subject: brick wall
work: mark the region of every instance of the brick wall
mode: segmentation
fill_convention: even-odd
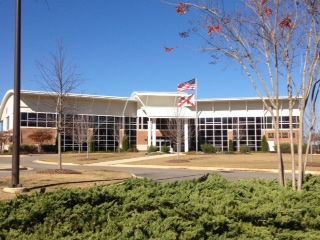
[[[47,131],[52,135],[52,139],[49,141],[45,141],[44,144],[50,144],[54,145],[56,141],[56,137],[57,133],[56,129],[40,128],[21,128],[21,144],[27,144],[29,145],[34,144],[38,144],[31,139],[30,139],[29,135],[30,135],[34,132],[40,129],[42,130],[46,130]]]
[[[290,135],[289,130],[280,130],[280,143],[290,143]],[[275,131],[273,130],[265,130],[264,133],[268,141],[275,141]],[[293,136],[294,144],[298,144],[298,137],[299,135],[298,130],[294,130],[293,132]]]

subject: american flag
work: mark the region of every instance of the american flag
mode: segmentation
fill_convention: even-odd
[[[189,80],[189,81],[178,84],[177,89],[180,92],[188,90],[191,90],[196,89],[197,85],[195,79],[191,79],[193,80]]]
[[[188,96],[183,96],[179,98],[179,102],[178,106],[180,107],[195,106],[195,98],[194,94],[192,94]]]

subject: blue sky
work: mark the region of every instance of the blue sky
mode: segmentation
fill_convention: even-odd
[[[48,60],[51,52],[55,50],[57,40],[63,39],[68,59],[76,66],[84,81],[75,92],[81,93],[116,96],[128,96],[134,91],[176,91],[177,83],[189,80],[196,77],[199,85],[198,94],[199,98],[214,98],[247,97],[256,95],[249,82],[236,66],[226,62],[216,65],[209,64],[210,58],[208,54],[201,52],[202,41],[195,36],[186,39],[180,38],[178,33],[183,31],[189,27],[187,18],[176,14],[174,7],[162,3],[158,0],[119,0],[115,1],[103,0],[47,0],[48,6],[45,0],[23,0],[22,63],[22,89],[35,90],[41,90],[36,62],[44,62]],[[6,91],[13,88],[14,25],[15,5],[15,0],[0,0],[0,96],[1,100]],[[174,51],[170,54],[164,53],[164,47],[175,47]]]

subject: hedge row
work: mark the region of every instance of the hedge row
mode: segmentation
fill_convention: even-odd
[[[229,182],[218,175],[211,175],[206,179],[163,184],[156,183],[146,180],[130,180],[121,185],[78,190],[64,190],[42,194],[38,193],[29,197],[21,197],[13,201],[0,203],[0,239],[167,239],[292,239],[319,239],[320,233],[320,177],[309,177],[302,192],[297,192],[279,187],[275,181],[247,181]]]

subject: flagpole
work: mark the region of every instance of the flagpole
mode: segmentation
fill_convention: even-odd
[[[196,129],[195,129],[196,131],[196,153],[198,153],[198,103],[197,99],[198,93],[198,85],[196,77],[195,79],[196,86],[195,91],[195,95],[196,107],[195,105],[196,109],[195,108],[196,112],[195,110],[196,114],[195,123]]]

